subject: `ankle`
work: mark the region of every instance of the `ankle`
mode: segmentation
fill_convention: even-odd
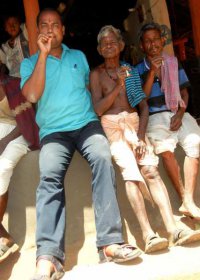
[[[143,233],[143,239],[145,243],[146,241],[149,237],[149,236],[153,236],[156,235],[152,229],[151,231],[150,231]]]
[[[36,269],[36,273],[40,274],[41,275],[45,275],[50,276],[52,272],[54,269],[52,262],[49,261],[44,259],[40,259],[37,263]]]
[[[11,236],[10,235],[3,226],[4,225],[0,224],[0,238],[6,239],[7,240],[11,242],[13,242],[13,240]]]

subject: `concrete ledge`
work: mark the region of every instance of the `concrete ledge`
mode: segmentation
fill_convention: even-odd
[[[75,265],[94,264],[98,264],[98,258],[95,245],[95,240],[96,236],[91,196],[90,182],[91,178],[90,169],[87,163],[76,153],[65,179],[67,202],[67,222],[66,245],[66,253],[67,257],[66,264],[66,270],[71,270]],[[39,181],[38,160],[38,151],[31,152],[20,161],[14,172],[10,186],[10,192],[8,210],[5,216],[4,224],[21,248],[21,253],[28,249],[35,247],[35,228],[36,224],[35,209],[35,193]],[[141,249],[145,248],[142,240],[140,227],[127,199],[124,190],[124,183],[119,172],[118,167],[115,166],[117,179],[119,203],[124,223],[124,237],[131,243],[136,242]],[[179,215],[178,210],[180,203],[179,199],[165,173],[160,163],[160,171],[168,189],[175,217],[178,223],[185,227],[189,227],[194,228],[196,225],[190,218],[183,218]],[[147,201],[146,206],[150,222],[154,230],[163,236],[167,235],[160,215],[157,208],[153,208]],[[200,206],[200,179],[198,176],[198,187],[195,195],[197,204]],[[183,163],[183,155],[180,149],[177,152],[180,163]]]

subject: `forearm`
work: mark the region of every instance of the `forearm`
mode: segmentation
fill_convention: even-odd
[[[21,133],[17,125],[10,133],[0,140],[2,144],[3,143],[5,146],[9,145],[7,144],[21,135]]]
[[[189,98],[189,96],[187,88],[183,88],[185,89],[180,90],[180,93],[183,100],[186,106],[187,109]]]
[[[186,88],[185,88],[180,91],[181,97],[185,104],[185,107],[180,107],[179,105],[179,108],[176,114],[180,116],[183,116],[185,112],[188,105],[188,103],[189,97],[188,92]]]
[[[151,69],[148,73],[147,78],[143,86],[143,90],[147,97],[149,97],[151,93],[152,88],[154,81],[155,76],[155,72],[152,70]]]
[[[27,80],[22,89],[22,93],[30,103],[35,103],[39,100],[43,93],[45,87],[46,71],[46,63],[47,55],[42,53],[40,53],[38,59],[37,64],[36,62],[35,68],[32,74],[28,80]]]
[[[145,136],[148,120],[148,115],[146,116],[147,115],[143,116],[141,114],[139,124],[138,135],[138,139],[145,140]]]
[[[139,117],[139,126],[138,131],[137,135],[138,133],[138,138],[142,140],[145,140],[145,135],[148,122],[149,114],[148,110],[148,106],[145,104],[146,105],[141,107],[143,108],[140,108]],[[145,103],[147,102],[145,101],[144,101]]]

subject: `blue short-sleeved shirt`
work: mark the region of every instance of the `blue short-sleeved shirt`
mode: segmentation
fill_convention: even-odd
[[[149,98],[148,97],[149,112],[152,113],[160,112],[168,110],[165,104],[164,92],[161,91],[161,81],[156,77],[155,77],[151,92]],[[143,60],[143,61],[139,63],[136,67],[139,73],[141,80],[142,84],[144,84],[146,80],[149,69],[149,65],[147,61],[148,60]],[[190,86],[190,84],[187,76],[184,70],[180,64],[179,65],[178,73],[179,79],[179,83],[180,89]]]
[[[91,121],[98,120],[92,105],[91,95],[87,88],[89,81],[89,67],[85,56],[81,51],[70,49],[62,43],[63,51],[60,59],[50,55],[47,57],[46,72],[46,80],[44,92],[37,104],[36,121],[40,129],[40,139],[49,134],[55,132],[72,131],[81,128]],[[21,89],[32,73],[38,58],[38,53],[24,60],[21,65],[20,73],[21,75]]]

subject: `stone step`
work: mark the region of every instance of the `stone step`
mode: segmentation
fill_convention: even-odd
[[[74,279],[78,280],[85,276],[88,279],[107,279],[113,275],[116,279],[127,278],[141,280],[190,279],[191,274],[196,279],[200,279],[200,268],[199,264],[200,254],[200,244],[198,242],[186,247],[173,247],[169,250],[156,253],[150,255],[142,254],[140,258],[126,265],[119,265],[112,263],[102,264],[98,264],[98,257],[95,242],[96,235],[93,210],[92,206],[90,182],[91,180],[90,170],[88,164],[76,153],[65,179],[67,202],[67,229],[65,238],[66,244],[66,262],[65,267],[67,280]],[[5,261],[0,264],[0,280],[9,280],[29,279],[34,272],[35,266],[35,229],[36,225],[35,210],[35,192],[39,181],[38,162],[38,151],[27,154],[20,162],[15,169],[10,186],[10,192],[8,210],[5,216],[4,224],[20,247],[20,252],[10,256],[9,261]],[[129,243],[136,244],[143,250],[144,244],[142,239],[140,227],[127,199],[124,190],[124,184],[117,166],[116,171],[119,203],[124,224],[124,237]],[[187,228],[197,229],[200,225],[192,219],[181,216],[178,210],[180,205],[180,201],[165,173],[160,163],[160,171],[168,190],[175,218],[179,226]],[[167,237],[167,234],[157,207],[152,208],[150,203],[146,201],[146,207],[152,228],[162,236]],[[200,177],[198,177],[198,187],[195,193],[195,200],[200,207]],[[178,148],[177,155],[180,163],[183,164],[183,156],[182,151]]]

